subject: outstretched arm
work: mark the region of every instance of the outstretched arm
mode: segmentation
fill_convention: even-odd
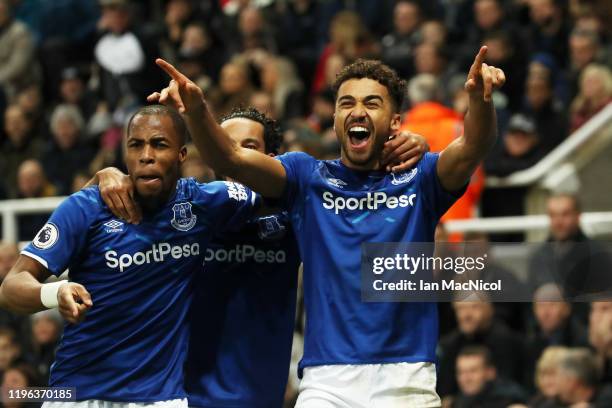
[[[502,86],[505,81],[505,75],[502,70],[484,63],[487,47],[482,46],[479,51],[469,71],[465,87],[469,94],[469,104],[464,123],[464,134],[455,140],[441,152],[437,165],[438,176],[443,187],[449,191],[455,191],[464,186],[480,163],[485,157],[496,140],[496,116],[491,97],[493,90]]]
[[[185,118],[194,143],[205,162],[218,174],[229,177],[242,183],[266,197],[273,198],[280,198],[284,191],[286,182],[286,174],[283,166],[279,161],[259,152],[242,147],[233,141],[226,132],[217,122],[208,108],[202,90],[174,67],[174,66],[159,58],[156,62],[172,79],[168,87],[149,96],[148,101],[174,106]]]

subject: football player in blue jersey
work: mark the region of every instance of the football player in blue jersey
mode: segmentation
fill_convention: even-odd
[[[393,70],[379,62],[360,60],[344,68],[337,77],[335,84],[336,98],[334,127],[341,146],[341,157],[337,160],[319,161],[303,153],[289,153],[274,159],[236,144],[216,122],[199,87],[165,61],[156,61],[172,78],[168,87],[149,96],[149,100],[174,106],[185,116],[193,139],[204,159],[215,171],[240,181],[267,197],[281,199],[289,213],[304,265],[304,296],[307,316],[304,355],[299,367],[303,374],[297,408],[343,407],[440,407],[440,399],[436,393],[435,352],[438,335],[436,303],[361,302],[360,249],[363,242],[433,242],[435,228],[441,216],[463,192],[472,174],[496,140],[496,119],[491,94],[506,81],[503,71],[484,62],[487,48],[481,47],[468,73],[465,87],[469,95],[469,109],[465,119],[464,133],[439,154],[427,154],[412,170],[396,177],[381,170],[380,159],[385,140],[401,126],[399,112],[405,92],[405,84]]]
[[[186,368],[186,386],[190,407],[227,407],[278,408],[282,406],[289,368],[294,324],[298,265],[300,261],[297,246],[286,211],[275,215],[254,218],[241,228],[217,234],[206,250],[204,271],[196,272],[196,287],[192,311],[192,324]],[[278,155],[282,136],[275,122],[256,110],[239,108],[220,120],[221,126],[238,145],[271,156]],[[131,202],[130,193],[133,187],[126,176],[116,169],[104,169],[97,174],[102,195],[117,215],[135,221],[139,218],[138,204]],[[394,164],[397,158],[406,158],[407,162],[397,163],[398,168],[409,167],[422,156],[418,153],[427,149],[425,139],[417,135],[407,134],[386,144],[390,153],[387,158]],[[403,156],[403,152],[412,151],[411,155]]]
[[[71,387],[77,402],[47,402],[46,407],[120,407],[124,405],[166,407],[187,407],[187,401],[184,389],[184,363],[187,350],[188,330],[187,322],[193,291],[193,271],[202,264],[211,236],[224,228],[232,228],[243,223],[254,215],[259,203],[258,197],[243,186],[232,182],[198,184],[192,179],[179,179],[180,165],[185,160],[187,132],[183,118],[173,109],[159,105],[143,107],[132,116],[127,127],[125,143],[125,160],[134,189],[134,198],[143,212],[140,225],[126,224],[115,217],[101,199],[97,186],[92,186],[70,196],[54,212],[47,223],[24,250],[2,284],[5,305],[15,311],[29,313],[57,306],[68,321],[50,373],[49,385],[55,387]],[[51,275],[60,275],[67,267],[70,271],[71,282],[42,283]]]

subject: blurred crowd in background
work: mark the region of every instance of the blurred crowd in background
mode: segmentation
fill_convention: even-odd
[[[484,187],[484,175],[503,176],[531,167],[612,101],[612,2],[602,0],[125,0],[0,0],[0,200],[65,195],[80,189],[95,172],[110,165],[123,169],[121,140],[126,119],[145,102],[146,95],[165,86],[167,79],[153,61],[161,55],[203,88],[215,114],[220,117],[238,106],[253,106],[279,122],[284,134],[283,151],[304,151],[320,159],[338,158],[339,149],[333,129],[334,96],[330,86],[340,69],[359,58],[381,59],[409,82],[407,100],[402,109],[402,128],[424,135],[433,151],[440,151],[461,133],[468,100],[463,87],[467,72],[481,44],[488,46],[487,63],[504,69],[508,83],[494,94],[500,137],[488,159],[476,173],[465,196],[446,214],[445,219],[524,214],[524,188],[488,190]],[[439,392],[457,407],[496,406],[538,398],[533,407],[555,407],[602,398],[612,407],[610,391],[600,385],[612,380],[612,303],[583,304],[580,312],[564,301],[507,307],[483,303],[442,305]],[[14,383],[44,384],[63,322],[53,311],[28,319],[0,311],[0,370],[3,374],[3,387]],[[581,209],[574,196],[552,197],[549,208],[552,241],[586,241],[577,221]],[[191,147],[182,174],[206,182],[214,177]],[[46,220],[48,214],[19,216],[19,241],[30,240]],[[18,250],[13,243],[0,243],[0,273],[4,276],[14,261]],[[289,402],[296,391],[293,378],[287,392]]]

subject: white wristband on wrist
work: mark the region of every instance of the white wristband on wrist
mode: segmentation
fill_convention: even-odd
[[[59,289],[61,286],[68,283],[68,281],[63,280],[54,282],[41,285],[40,295],[41,301],[44,306],[50,309],[57,308],[59,304],[57,297]]]

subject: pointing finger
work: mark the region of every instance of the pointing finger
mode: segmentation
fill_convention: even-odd
[[[173,79],[177,81],[179,84],[183,84],[187,82],[187,78],[181,73],[171,64],[164,60],[159,58],[154,62],[162,69]]]

